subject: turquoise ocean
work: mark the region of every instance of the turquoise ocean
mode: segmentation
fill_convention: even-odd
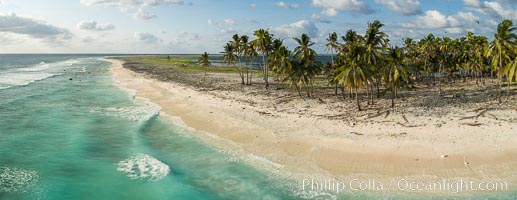
[[[99,61],[99,55],[0,55],[0,200],[39,199],[60,200],[83,199],[128,199],[160,200],[165,199],[297,199],[412,199],[412,196],[399,197],[388,195],[347,194],[337,197],[331,194],[301,191],[301,184],[280,178],[274,174],[248,165],[237,156],[211,147],[199,141],[183,129],[161,120],[156,106],[136,101],[125,91],[114,85],[110,71],[110,63]],[[479,199],[517,197],[510,194],[495,196],[479,197]]]

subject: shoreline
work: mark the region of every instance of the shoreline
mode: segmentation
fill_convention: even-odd
[[[297,180],[323,177],[342,180],[355,178],[385,180],[403,177],[421,181],[462,178],[479,181],[487,181],[502,180],[508,182],[510,191],[517,181],[514,175],[517,169],[517,147],[513,147],[517,140],[511,133],[514,128],[511,123],[494,123],[489,119],[482,119],[485,125],[481,127],[461,126],[451,118],[451,122],[445,122],[439,126],[432,124],[430,120],[424,117],[410,117],[410,123],[422,125],[417,127],[399,126],[393,122],[378,122],[372,123],[354,122],[354,126],[335,120],[318,118],[313,116],[300,116],[286,112],[276,112],[231,99],[234,93],[218,96],[206,91],[198,91],[192,88],[171,82],[162,82],[124,68],[120,60],[103,60],[112,63],[112,75],[117,85],[130,91],[134,96],[143,98],[161,107],[160,115],[162,119],[168,120],[175,124],[182,124],[193,130],[195,136],[204,142],[217,148],[243,155],[265,165],[278,173]],[[502,117],[513,116],[517,111],[498,111],[494,114]],[[399,115],[391,114],[390,118],[403,118]],[[350,134],[352,133],[369,133],[362,135]]]

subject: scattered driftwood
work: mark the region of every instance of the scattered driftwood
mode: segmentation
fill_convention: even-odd
[[[363,136],[364,134],[356,132],[350,132],[350,134],[358,135],[359,136]]]
[[[378,117],[384,114],[384,112],[380,112],[378,111],[377,113],[372,115],[371,113],[367,115],[369,116],[366,117],[366,119],[370,119]]]
[[[478,126],[484,125],[480,123],[460,123],[462,125],[473,126],[477,127]]]
[[[408,125],[398,122],[397,123],[398,125],[402,125],[401,126],[410,128],[419,127],[419,125]]]
[[[479,108],[475,110],[472,112],[476,112],[476,113],[485,109],[486,108]]]
[[[470,116],[462,117],[461,120],[472,119],[477,119],[482,116],[486,117],[488,116],[486,116],[488,111],[492,109],[478,109],[476,110],[475,111],[475,112],[479,112],[478,114],[473,116]],[[488,114],[492,116],[496,119],[498,118],[493,115],[494,114]],[[478,111],[482,111],[480,112]]]
[[[489,115],[491,119],[492,118],[496,120],[499,120],[496,116],[490,113],[486,113],[486,115],[484,116],[489,117]]]
[[[264,115],[271,115],[271,113],[264,111],[257,111],[259,114]]]
[[[386,114],[384,118],[386,118],[390,115],[390,111],[388,111],[390,110],[386,111]]]
[[[407,122],[405,123],[409,123],[409,122],[405,115],[402,115],[403,119]]]

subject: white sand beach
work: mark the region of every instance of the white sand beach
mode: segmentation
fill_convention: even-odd
[[[345,120],[337,118],[318,117],[319,114],[338,115],[348,110],[329,110],[324,103],[314,100],[300,100],[285,104],[230,91],[220,92],[197,90],[189,86],[155,80],[124,68],[119,60],[106,60],[113,63],[112,71],[114,80],[120,87],[133,90],[136,96],[145,98],[161,107],[161,117],[191,127],[194,135],[204,142],[217,148],[233,152],[268,166],[280,174],[297,179],[329,177],[339,179],[345,178],[386,179],[405,177],[421,180],[433,180],[463,178],[479,181],[506,181],[511,185],[517,183],[516,171],[517,167],[517,109],[509,110],[458,109],[448,110],[439,116],[429,114],[424,110],[401,114],[397,112],[386,113],[382,112],[375,116],[358,115],[354,118]],[[301,111],[307,115],[301,115],[293,110]]]

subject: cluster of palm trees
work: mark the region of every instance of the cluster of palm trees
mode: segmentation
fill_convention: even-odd
[[[326,50],[331,54],[331,61],[325,65],[320,62],[316,61],[317,53],[311,48],[315,44],[307,34],[303,34],[298,38],[293,38],[297,45],[293,52],[283,45],[283,40],[275,38],[268,30],[260,29],[254,32],[255,39],[249,42],[249,37],[236,35],[224,47],[224,59],[227,64],[236,68],[239,72],[242,84],[251,85],[251,77],[249,73],[255,59],[260,56],[262,60],[261,67],[263,74],[266,89],[270,90],[269,77],[270,70],[277,80],[288,83],[295,88],[301,97],[303,89],[308,97],[313,96],[315,76],[326,77],[328,84],[333,86],[336,96],[340,87],[344,99],[346,89],[349,96],[355,99],[359,110],[361,110],[361,98],[366,97],[368,104],[374,104],[375,97],[379,98],[389,91],[392,106],[394,106],[398,91],[402,89],[411,88],[415,83],[430,86],[438,86],[438,93],[442,94],[443,84],[452,84],[458,80],[476,79],[476,84],[485,84],[485,78],[497,77],[499,87],[496,87],[501,101],[501,90],[503,83],[507,83],[507,90],[517,76],[517,36],[514,32],[515,28],[510,20],[505,20],[499,24],[493,40],[489,42],[486,36],[477,36],[470,32],[465,36],[459,38],[435,37],[432,33],[417,42],[410,38],[405,38],[403,47],[391,46],[387,34],[380,30],[384,25],[378,20],[368,24],[366,32],[363,36],[352,30],[348,30],[340,43],[337,33],[331,33],[327,39]]]
[[[270,90],[269,77],[269,71],[274,72],[275,79],[288,82],[297,89],[298,92],[301,96],[301,90],[304,89],[308,97],[312,96],[313,86],[312,80],[316,75],[321,74],[321,63],[316,62],[316,53],[311,47],[314,43],[308,35],[304,34],[299,38],[293,38],[300,45],[291,51],[283,44],[283,40],[275,38],[268,30],[260,29],[254,32],[255,40],[249,41],[249,37],[245,35],[240,36],[237,34],[233,35],[232,40],[225,44],[223,53],[225,62],[228,66],[236,68],[239,73],[243,85],[252,85],[252,70],[251,68],[256,58],[262,59],[261,67],[266,89]]]

